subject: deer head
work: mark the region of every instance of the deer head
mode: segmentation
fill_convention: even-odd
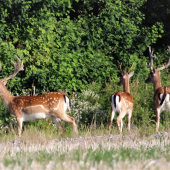
[[[145,83],[153,83],[154,87],[155,90],[160,87],[161,87],[161,84],[160,71],[164,69],[170,65],[170,57],[168,63],[165,65],[161,67],[156,69],[154,68],[153,67],[153,58],[156,58],[156,56],[153,56],[153,51],[151,51],[151,47],[149,47],[149,51],[150,61],[149,66],[147,63],[146,65],[149,69],[150,67],[150,72],[147,79],[146,78]],[[168,49],[170,50],[170,48],[168,45]]]
[[[135,71],[130,72],[131,68],[132,70],[133,64],[132,65],[130,69],[129,69],[127,73],[125,73],[124,69],[123,71],[121,67],[122,63],[120,66],[120,68],[121,74],[119,83],[118,84],[119,86],[123,85],[124,89],[124,91],[130,93],[129,86],[129,79],[133,76],[134,72]]]

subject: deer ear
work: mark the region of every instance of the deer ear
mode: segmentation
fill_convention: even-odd
[[[133,70],[132,72],[128,74],[129,76],[129,78],[133,76],[134,72]]]
[[[121,70],[121,75],[124,76],[125,74],[124,69],[122,72]]]

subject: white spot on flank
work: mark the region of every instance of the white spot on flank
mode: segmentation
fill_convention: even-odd
[[[116,96],[116,100],[115,98],[116,102],[116,107],[115,109],[113,98],[114,100],[114,95],[112,95],[112,100],[111,105],[112,109],[116,112],[116,110],[119,114],[121,111],[121,102],[119,102],[119,96]]]
[[[56,110],[57,110],[59,106],[60,102],[60,99],[56,108],[53,109]]]
[[[130,107],[128,106],[133,104],[127,100],[127,97],[124,97],[123,100],[125,104],[126,107]]]
[[[65,112],[68,108],[69,112],[71,110],[69,102],[69,99],[66,95],[66,101],[64,106],[65,108]]]

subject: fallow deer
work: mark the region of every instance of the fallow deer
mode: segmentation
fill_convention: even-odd
[[[60,129],[61,127],[61,119],[72,124],[74,130],[76,134],[78,133],[77,126],[74,118],[66,114],[66,110],[68,109],[70,110],[69,98],[67,97],[65,93],[61,92],[52,92],[35,96],[14,96],[9,92],[5,86],[8,80],[16,76],[16,75],[19,71],[24,70],[23,60],[22,63],[16,55],[17,63],[11,62],[14,64],[15,70],[13,74],[6,78],[2,79],[0,79],[0,95],[4,104],[7,108],[11,115],[12,115],[16,116],[18,125],[18,134],[21,135],[22,128],[23,124],[23,122],[27,121],[31,121],[49,118],[51,117],[54,123],[59,126]]]
[[[145,81],[145,83],[153,83],[154,89],[154,105],[156,117],[156,132],[158,132],[160,120],[160,116],[161,112],[166,111],[170,111],[170,103],[169,99],[170,87],[164,86],[161,85],[161,82],[160,71],[164,69],[170,65],[170,57],[168,63],[164,66],[160,68],[157,69],[153,68],[153,58],[156,58],[156,56],[153,56],[153,51],[151,51],[151,47],[149,47],[150,64],[149,65],[145,64],[150,68],[150,73],[148,78]],[[169,49],[170,51],[170,47],[168,47]]]
[[[117,123],[120,134],[121,134],[123,125],[123,121],[121,120],[126,116],[124,115],[128,114],[128,129],[130,132],[130,124],[133,108],[134,103],[133,98],[133,97],[130,93],[129,81],[130,77],[132,77],[134,73],[134,71],[130,72],[130,71],[133,66],[133,63],[131,67],[128,72],[129,73],[125,73],[125,71],[122,71],[121,66],[120,64],[120,68],[121,72],[120,83],[119,81],[118,85],[123,85],[124,92],[122,91],[115,92],[112,96],[111,94],[111,117],[110,121],[109,132],[110,132],[112,124],[112,122],[116,112],[120,113],[119,114],[119,116],[117,118]]]

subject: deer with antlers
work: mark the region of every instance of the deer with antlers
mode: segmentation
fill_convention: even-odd
[[[121,68],[121,64],[120,67],[121,72],[120,83],[119,81],[118,85],[123,85],[124,92],[120,91],[116,92],[112,95],[111,96],[111,117],[110,121],[109,132],[110,132],[112,124],[112,122],[116,112],[120,113],[119,114],[119,116],[117,118],[117,123],[120,134],[121,134],[123,125],[123,121],[121,120],[126,116],[124,115],[128,114],[128,129],[130,132],[130,124],[133,108],[134,103],[133,98],[134,97],[130,94],[129,81],[130,77],[132,77],[134,73],[134,71],[130,72],[130,71],[133,66],[133,63],[131,67],[126,74]]]
[[[19,71],[24,70],[23,60],[22,63],[16,55],[17,63],[12,62],[14,65],[15,69],[14,73],[7,78],[1,79],[0,80],[0,95],[4,104],[7,108],[11,115],[12,115],[16,116],[18,125],[18,134],[21,135],[22,128],[23,124],[23,122],[27,121],[31,121],[43,119],[48,119],[51,117],[54,123],[59,126],[59,129],[61,129],[61,119],[72,124],[74,130],[76,134],[78,133],[77,126],[74,118],[66,114],[66,110],[68,109],[70,110],[69,98],[65,95],[67,94],[63,92],[52,92],[36,96],[14,96],[7,90],[6,86],[5,86],[8,80],[16,76],[16,75]]]
[[[158,132],[160,120],[160,116],[161,112],[166,111],[170,111],[170,103],[169,99],[170,87],[164,86],[161,85],[161,82],[160,71],[164,69],[170,65],[170,57],[168,63],[162,67],[157,69],[153,68],[153,58],[155,58],[157,57],[153,55],[153,51],[151,51],[151,47],[149,47],[149,51],[150,61],[149,65],[146,64],[149,69],[150,67],[150,71],[149,76],[145,81],[145,83],[153,83],[154,89],[154,105],[156,117],[156,132]],[[170,51],[170,47],[168,47],[169,49]]]

